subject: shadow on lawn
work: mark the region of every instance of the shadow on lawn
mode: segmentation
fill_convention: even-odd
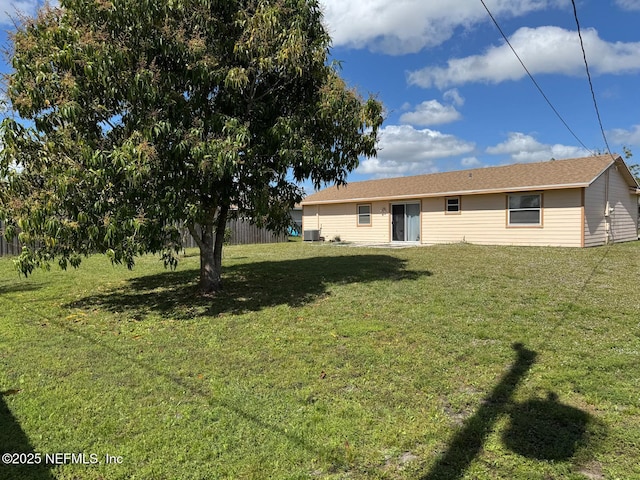
[[[0,296],[3,295],[13,293],[34,291],[42,288],[42,284],[30,283],[24,281],[19,283],[14,283],[6,285],[0,285]]]
[[[3,397],[18,394],[20,390],[9,390],[0,392],[0,454],[14,454],[18,453],[31,454],[35,454],[34,449],[25,433],[9,409]],[[25,465],[25,460],[30,460],[35,463],[35,456],[33,456],[22,459],[18,459],[20,464],[7,464],[4,460],[0,462],[0,479],[15,480],[20,479],[43,480],[54,480],[54,478],[45,464],[43,457],[40,464]]]
[[[516,453],[526,457],[540,460],[557,461],[567,460],[573,457],[579,450],[587,445],[588,434],[587,427],[594,421],[589,414],[583,411],[559,402],[556,394],[550,392],[546,400],[536,399],[514,405],[510,412],[511,420],[509,427],[502,435],[503,444]]]
[[[537,460],[558,461],[572,459],[579,449],[586,448],[588,441],[587,428],[594,419],[587,413],[575,408],[559,403],[556,395],[551,392],[546,400],[532,400],[522,403],[514,403],[511,399],[517,387],[536,360],[537,352],[527,349],[521,344],[514,344],[516,359],[510,369],[502,378],[474,415],[467,420],[462,428],[452,440],[447,451],[421,480],[453,480],[462,478],[474,459],[482,450],[486,438],[492,431],[498,419],[505,414],[510,416],[509,426],[503,434],[502,439],[505,446],[520,455]]]
[[[416,279],[423,275],[430,276],[431,272],[412,272],[405,269],[405,260],[385,255],[347,255],[335,257],[317,257],[302,259],[243,263],[223,268],[223,291],[213,297],[199,296],[197,284],[199,271],[195,269],[183,271],[169,271],[154,275],[133,278],[122,288],[81,299],[67,306],[79,308],[98,308],[119,313],[126,312],[138,319],[142,319],[149,313],[154,312],[177,319],[187,319],[199,316],[214,316],[224,313],[242,313],[279,305],[301,306],[327,294],[327,287],[332,284],[360,283],[387,280]]]

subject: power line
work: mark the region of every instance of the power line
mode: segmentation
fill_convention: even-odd
[[[572,135],[582,146],[586,150],[593,154],[593,152],[584,144],[570,127],[551,102],[538,83],[528,69],[510,42],[508,38],[487,6],[483,0],[480,0],[485,9],[498,30],[516,57],[531,80],[550,107],[563,124]]]
[[[605,144],[607,151],[609,155],[613,156],[610,149],[603,126],[596,98],[588,64],[585,50],[579,21],[577,12],[577,8],[574,0],[572,0],[575,22],[576,20],[577,29],[583,56],[587,76],[598,121]]]

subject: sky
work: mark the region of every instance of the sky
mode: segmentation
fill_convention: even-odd
[[[331,56],[342,63],[341,76],[363,96],[373,95],[384,104],[385,116],[376,158],[362,159],[358,168],[348,176],[349,181],[430,173],[523,162],[532,162],[583,156],[606,151],[605,137],[611,151],[621,153],[624,145],[637,154],[630,163],[640,162],[640,0],[575,0],[587,60],[604,132],[603,136],[588,81],[571,0],[488,0],[484,2],[552,105],[540,93],[492,21],[480,0],[320,0],[327,28],[333,39]],[[0,21],[5,30],[11,27],[8,14],[17,8],[26,13],[35,13],[38,0],[0,1]]]
[[[612,152],[620,152],[625,145],[640,157],[640,0],[576,0],[576,7],[596,100],[605,134],[603,138],[587,76],[571,0],[484,0],[487,6],[523,62],[553,106],[540,93],[492,21],[480,0],[322,0],[327,27],[333,38],[332,57],[342,61],[342,76],[363,95],[374,94],[385,105],[386,117],[380,136],[378,157],[364,160],[348,181],[446,171],[523,162],[532,162],[583,156],[595,151],[606,152],[605,138]]]

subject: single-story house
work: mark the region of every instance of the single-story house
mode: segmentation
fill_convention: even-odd
[[[327,188],[309,196],[302,202],[304,238],[378,243],[407,242],[427,245],[462,242],[497,245],[525,245],[586,247],[638,239],[638,198],[640,186],[621,157],[614,155],[600,155],[581,158],[483,168],[406,177],[354,182],[344,186]]]

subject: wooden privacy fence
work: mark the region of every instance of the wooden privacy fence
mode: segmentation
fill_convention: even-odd
[[[256,244],[284,242],[288,241],[288,234],[276,234],[269,230],[253,225],[247,221],[242,219],[232,219],[227,222],[227,229],[231,231],[230,239],[228,243],[233,245],[248,244]],[[197,246],[195,241],[186,228],[182,229],[182,244],[183,248],[192,248]]]
[[[19,255],[22,247],[16,238],[9,242],[5,239],[4,234],[4,226],[3,222],[0,222],[0,256],[6,256]]]
[[[266,229],[257,227],[242,219],[231,219],[227,224],[227,228],[230,230],[231,234],[229,243],[234,245],[243,244],[250,244],[271,243],[286,242],[289,237],[285,234],[276,234]],[[0,256],[6,256],[19,255],[22,248],[16,237],[9,243],[4,237],[4,225],[0,221]],[[182,230],[182,236],[183,248],[191,248],[197,246],[194,240],[186,228]]]
[[[288,234],[277,234],[264,228],[260,228],[255,225],[250,224],[248,221],[241,219],[233,219],[227,222],[227,226],[231,231],[230,244],[238,245],[243,244],[253,244],[276,243],[288,241]]]

